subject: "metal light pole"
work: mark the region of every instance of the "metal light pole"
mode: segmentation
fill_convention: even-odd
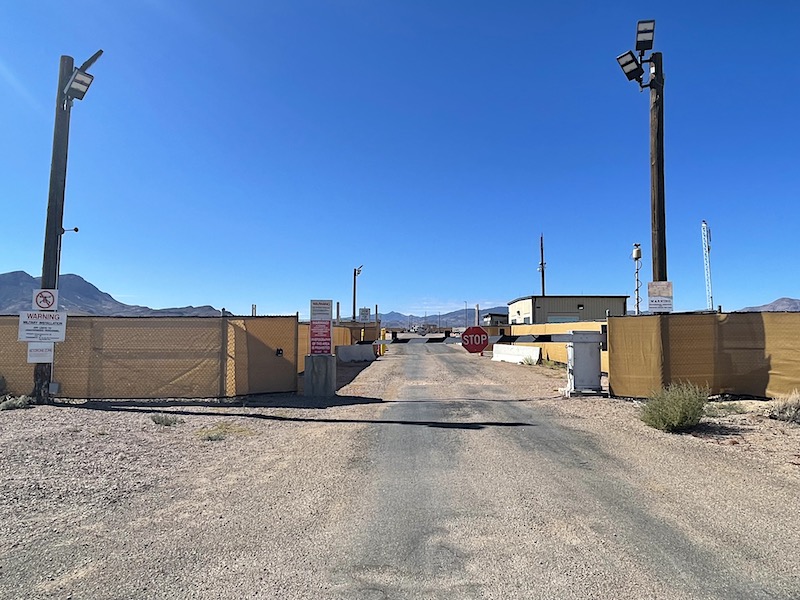
[[[61,56],[60,61],[55,117],[54,132],[45,236],[41,285],[41,289],[57,289],[60,257],[60,239],[63,232],[63,218],[67,165],[70,118],[73,99],[81,100],[91,84],[93,77],[85,71],[103,54],[101,49],[78,68],[74,68],[74,59],[69,56]],[[34,370],[34,388],[32,394],[38,404],[48,401],[52,365],[48,363],[37,363]]]
[[[651,216],[653,281],[667,281],[667,271],[664,169],[664,79],[662,53],[653,51],[648,59],[643,58],[645,51],[652,50],[654,37],[655,20],[646,20],[637,22],[636,50],[640,53],[638,59],[632,50],[618,56],[617,60],[626,76],[630,80],[636,80],[642,90],[647,86],[650,90],[650,152],[651,174]],[[649,81],[643,84],[644,70],[641,65],[650,63]]]
[[[538,270],[540,271],[541,275],[541,284],[542,296],[545,297],[545,272],[546,264],[544,260],[544,254],[543,233],[540,236],[540,261]]]
[[[356,320],[356,302],[357,278],[361,273],[363,265],[353,269],[353,294],[352,317],[352,321],[355,322]]]

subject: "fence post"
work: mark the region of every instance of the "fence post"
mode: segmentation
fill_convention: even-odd
[[[299,310],[295,316],[295,353],[294,351],[295,359],[295,392],[299,391],[298,381],[299,377],[298,377],[297,373],[299,369]]]
[[[220,376],[219,391],[218,398],[224,398],[227,393],[226,377],[227,379],[227,360],[228,336],[227,318],[223,311],[221,318],[220,347]]]

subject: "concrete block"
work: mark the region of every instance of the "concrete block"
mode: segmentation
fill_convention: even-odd
[[[304,387],[304,396],[321,397],[330,397],[335,395],[336,391],[336,357],[333,355],[321,354],[305,356]]]
[[[336,346],[335,351],[337,359],[341,362],[355,362],[374,361],[376,358],[374,348],[372,344],[363,344],[361,345],[356,345]]]
[[[519,364],[524,364],[526,357],[538,365],[541,358],[541,347],[504,344],[494,344],[492,361],[496,361],[509,362]]]

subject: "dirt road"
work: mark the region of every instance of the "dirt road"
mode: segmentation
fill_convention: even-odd
[[[800,598],[799,533],[794,512],[800,504],[800,469],[781,455],[651,430],[635,419],[635,407],[619,401],[557,398],[564,381],[562,371],[494,363],[451,345],[399,346],[358,375],[334,400],[310,402],[301,397],[269,397],[252,406],[222,406],[212,402],[154,404],[143,402],[91,403],[0,412],[0,488],[4,512],[0,525],[0,598],[341,598],[345,599],[594,598]],[[174,426],[157,425],[150,417],[159,411],[182,419]],[[797,428],[787,428],[787,439],[798,442]]]

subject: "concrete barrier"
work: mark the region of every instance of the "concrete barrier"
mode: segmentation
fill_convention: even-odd
[[[305,355],[304,386],[304,396],[321,397],[330,397],[335,395],[336,391],[336,361],[334,356],[319,354],[317,355]]]
[[[541,358],[541,348],[534,346],[527,346],[503,344],[494,344],[493,351],[492,361],[496,361],[509,362],[519,364],[523,364],[528,359],[538,364]]]
[[[335,351],[337,359],[341,362],[354,362],[373,361],[376,359],[374,347],[370,344],[362,344],[360,345],[352,345],[336,346]]]

